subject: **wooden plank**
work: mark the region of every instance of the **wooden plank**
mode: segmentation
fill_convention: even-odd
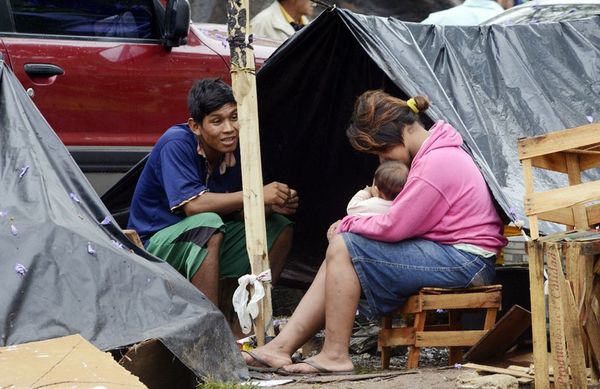
[[[488,332],[472,347],[467,352],[464,356],[466,361],[481,363],[498,355],[502,354],[511,347],[514,343],[531,325],[531,312],[518,305],[514,305],[507,313],[502,316],[489,332]]]
[[[239,137],[242,172],[242,184],[244,201],[244,215],[247,251],[250,261],[252,274],[257,275],[269,269],[263,188],[257,100],[254,55],[251,45],[230,44],[231,58],[230,62],[233,93],[237,103],[240,132]],[[228,0],[228,31],[230,38],[234,37],[245,42],[249,42],[250,28],[248,13],[248,0]],[[274,336],[272,321],[271,291],[270,284],[264,282],[265,296],[260,302],[259,314],[255,322],[255,333],[258,345],[265,345],[265,333]]]
[[[543,220],[561,224],[568,226],[574,225],[574,219],[572,210],[569,208],[563,208],[561,209],[553,210],[545,212],[538,213],[537,216],[539,220]]]
[[[524,138],[518,140],[518,151],[520,160],[537,156],[558,152],[585,146],[600,142],[600,124],[593,123],[577,127],[553,132],[533,137]]]
[[[535,387],[538,389],[549,389],[547,346],[546,322],[544,290],[543,265],[543,242],[528,241],[529,265],[530,295],[531,305],[531,318],[534,359],[534,363],[538,372],[535,377]]]
[[[587,310],[587,313],[584,325],[584,329],[589,340],[592,357],[597,367],[600,367],[600,280],[596,280],[590,299],[590,303]]]
[[[600,203],[596,204],[588,205],[586,209],[588,222],[590,226],[597,225],[595,224],[600,224]]]
[[[545,249],[548,272],[549,310],[550,333],[552,356],[552,364],[554,373],[555,387],[568,389],[569,385],[569,378],[568,369],[569,363],[566,346],[564,326],[564,314],[561,301],[564,297],[563,287],[560,275],[563,271],[560,261],[560,254],[557,244],[548,244]]]
[[[594,181],[562,188],[552,189],[547,191],[535,193],[526,194],[525,199],[525,213],[529,216],[553,210],[570,207],[582,203],[594,200],[600,200],[600,181]]]
[[[520,370],[514,369],[509,369],[490,366],[472,363],[467,363],[462,365],[463,368],[469,368],[482,371],[499,374],[504,374],[511,375],[517,377],[532,379],[534,378],[533,376]],[[540,389],[537,385],[537,374],[536,377],[536,389]],[[548,378],[547,374],[545,378]]]
[[[422,288],[419,293],[422,294],[437,294],[435,295],[444,294],[461,294],[465,293],[486,292],[488,293],[502,290],[502,285],[496,284],[492,285],[475,286],[466,288],[448,288],[426,287]]]
[[[577,388],[585,388],[587,385],[587,377],[585,355],[583,345],[583,341],[579,319],[579,314],[576,306],[575,299],[568,281],[564,279],[564,275],[560,278],[563,283],[563,298],[562,298],[564,317],[564,328],[567,345],[568,358],[570,370],[572,387]]]
[[[135,230],[131,229],[124,229],[126,230],[122,230],[122,231],[127,238],[134,244],[138,247],[142,249],[144,249],[143,243],[142,242],[138,234]]]
[[[395,346],[406,345],[411,345],[415,344],[415,335],[416,331],[414,327],[398,327],[400,328],[384,329],[380,330],[378,343],[379,347]]]
[[[600,156],[596,154],[597,155],[588,154],[584,154],[579,156],[580,162],[580,167],[581,171],[584,171],[589,169],[596,168],[600,167]]]
[[[455,309],[466,309],[487,308],[500,307],[501,303],[501,292],[495,292],[491,293],[471,293],[460,295],[446,294],[448,295],[422,295],[422,310],[446,309],[448,310]]]
[[[532,166],[537,168],[559,172],[563,173],[567,173],[566,158],[565,159],[566,153],[564,152],[559,152],[531,158]]]
[[[458,346],[471,346],[478,342],[487,331],[483,330],[469,330],[467,331],[443,331],[429,332],[417,331],[416,334],[415,345],[418,347],[439,347],[443,346],[447,347]]]
[[[567,171],[569,184],[571,186],[577,185],[582,183],[581,178],[581,173],[579,165],[579,157],[577,154],[569,153],[566,156]],[[574,206],[573,205],[572,209],[574,221],[574,225],[567,229],[572,229],[573,227],[577,229],[586,229],[589,227],[587,219],[587,213],[584,204],[578,204]]]
[[[525,198],[534,192],[534,188],[532,170],[532,163],[531,159],[526,159],[522,161],[522,163],[524,178]],[[530,232],[531,238],[535,240],[539,237],[538,220],[538,216],[533,214],[532,215],[528,215],[528,217],[530,228]]]
[[[417,294],[417,295],[410,296],[406,301],[403,306],[396,311],[395,314],[397,314],[404,313],[402,314],[411,313],[415,313],[420,312],[422,311],[421,296]]]

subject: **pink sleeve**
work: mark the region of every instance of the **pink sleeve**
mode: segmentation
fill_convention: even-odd
[[[346,216],[338,227],[338,232],[352,232],[371,239],[389,242],[394,242],[413,237],[418,237],[430,231],[442,218],[448,211],[449,207],[448,202],[443,194],[426,181],[416,177],[409,181],[401,193],[394,201],[388,213],[384,215],[377,215],[364,217]]]

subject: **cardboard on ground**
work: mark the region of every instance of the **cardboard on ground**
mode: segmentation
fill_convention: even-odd
[[[65,388],[147,388],[139,380],[116,362],[109,353],[102,352],[79,335],[68,336],[42,341],[27,343],[0,348],[0,388]]]

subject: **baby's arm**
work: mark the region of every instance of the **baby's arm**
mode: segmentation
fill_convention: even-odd
[[[363,201],[367,200],[372,197],[371,189],[368,185],[365,189],[359,190],[352,198],[348,204],[347,209],[347,213],[350,214],[356,213],[357,208],[362,209],[361,204]]]

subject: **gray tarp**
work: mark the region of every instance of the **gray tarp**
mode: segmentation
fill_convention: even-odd
[[[63,145],[36,108],[8,67],[0,59],[0,277],[2,288],[0,299],[0,346],[12,345],[78,333],[102,350],[111,350],[156,337],[196,375],[228,380],[247,376],[248,372],[224,317],[194,286],[171,267],[132,245],[110,217],[102,223],[109,213]]]
[[[433,26],[402,22],[396,19],[361,15],[342,9],[334,9],[324,13],[275,52],[258,73],[257,79],[263,164],[266,176],[286,182],[299,190],[301,205],[296,216],[296,242],[301,256],[308,255],[319,261],[324,253],[326,226],[344,215],[347,202],[355,191],[370,183],[377,162],[375,157],[356,153],[351,148],[345,135],[354,101],[364,90],[380,88],[403,98],[420,94],[428,96],[432,103],[425,120],[427,126],[434,120],[445,119],[457,128],[482,172],[505,218],[526,219],[523,210],[524,189],[522,172],[517,152],[517,139],[600,121],[600,18],[569,22],[506,26]],[[538,189],[566,185],[566,178],[536,170]],[[547,233],[554,228],[549,225],[542,225]]]

